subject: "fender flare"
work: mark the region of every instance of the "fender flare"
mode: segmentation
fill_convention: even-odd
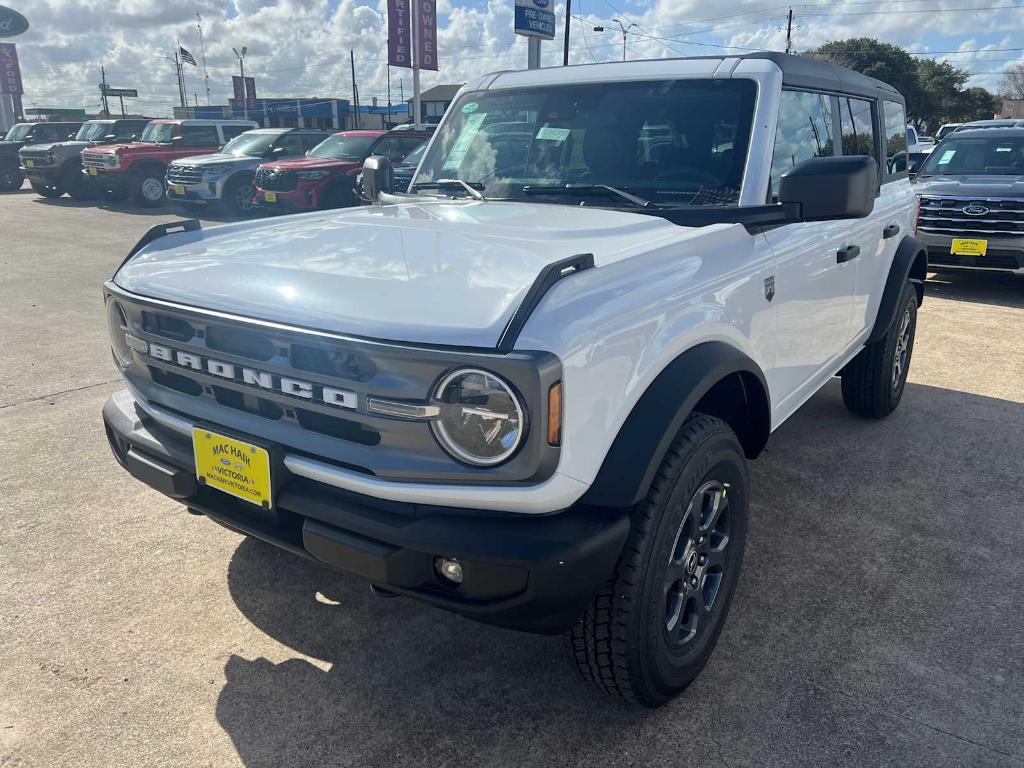
[[[754,459],[763,448],[770,432],[770,408],[767,383],[759,366],[743,352],[726,342],[712,341],[698,344],[679,355],[652,382],[632,410],[613,441],[595,480],[580,501],[600,507],[630,507],[645,497],[663,459],[685,420],[712,388],[730,378],[738,381],[737,390],[744,401],[743,408],[734,412],[731,425],[738,431],[746,456]]]
[[[907,235],[902,240],[897,249],[890,268],[872,331],[866,344],[875,343],[884,337],[895,320],[899,301],[905,283],[908,279],[916,290],[919,307],[924,299],[924,281],[928,266],[926,246],[914,237]]]
[[[144,159],[131,164],[131,167],[126,170],[130,174],[154,171],[160,170],[159,176],[164,179],[166,175],[167,165],[157,160],[151,159]]]

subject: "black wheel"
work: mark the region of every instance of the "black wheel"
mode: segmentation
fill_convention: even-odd
[[[249,215],[256,209],[252,199],[255,193],[251,177],[240,177],[230,180],[225,186],[222,200],[225,210],[232,214],[239,216]]]
[[[716,644],[725,621],[738,583],[747,527],[747,475],[743,451],[735,434],[723,421],[700,413],[688,417],[663,461],[646,499],[633,510],[631,532],[613,575],[568,634],[572,658],[583,677],[607,693],[649,707],[661,706],[685,689],[705,666]]]
[[[95,188],[89,177],[83,174],[80,165],[73,163],[62,173],[62,185],[67,192],[73,199],[80,200],[87,200],[92,199],[95,195]]]
[[[337,183],[326,190],[320,201],[320,207],[322,210],[342,208],[354,206],[358,202],[355,193],[354,186],[351,184]]]
[[[128,198],[128,192],[120,188],[115,190],[100,190],[99,195],[101,202],[110,204],[115,203],[120,203],[124,201]]]
[[[58,198],[63,195],[64,191],[60,186],[34,181],[30,181],[30,185],[35,192],[41,196],[47,198]]]
[[[867,346],[844,368],[842,376],[842,394],[844,403],[849,410],[858,415],[870,418],[881,418],[887,416],[896,409],[904,391],[912,355],[917,319],[917,295],[913,285],[907,282],[901,295],[895,320],[888,332],[878,341]]]
[[[144,207],[154,207],[162,203],[165,197],[164,176],[164,169],[155,168],[143,168],[134,172],[129,185],[132,198]]]
[[[0,169],[0,191],[14,191],[20,188],[24,180],[24,177],[19,168],[15,166],[2,166]]]

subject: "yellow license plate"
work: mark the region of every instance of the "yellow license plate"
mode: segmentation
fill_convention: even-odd
[[[953,238],[950,249],[952,254],[956,255],[971,256],[984,256],[987,252],[987,240],[979,239]]]
[[[264,192],[264,198],[266,202],[274,203],[277,202],[277,194],[274,192]]]
[[[94,177],[98,173],[97,169],[93,167],[89,167],[87,170],[89,175],[93,175]]]
[[[173,185],[172,189],[174,194],[181,195],[185,195],[185,189],[183,185]]]
[[[272,505],[269,452],[263,448],[200,428],[193,428],[192,434],[197,478],[201,483],[267,509]]]
[[[25,166],[28,168],[33,168],[34,166],[34,161],[32,160],[25,160]]]

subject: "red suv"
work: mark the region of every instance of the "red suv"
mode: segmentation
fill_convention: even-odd
[[[107,199],[120,200],[130,196],[142,205],[155,206],[164,201],[166,168],[171,161],[179,158],[213,153],[235,136],[259,126],[252,120],[212,120],[186,119],[182,120],[154,120],[148,124],[137,142],[110,145],[84,150],[81,155],[83,173],[90,175],[97,188]]]
[[[351,206],[360,203],[355,183],[364,160],[371,155],[384,155],[396,165],[430,137],[427,132],[407,131],[351,130],[334,134],[309,151],[306,157],[266,163],[257,168],[254,181],[255,191],[254,202],[261,207],[283,212],[295,212]]]

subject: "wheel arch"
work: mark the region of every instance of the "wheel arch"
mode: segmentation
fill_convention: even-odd
[[[158,172],[162,179],[166,174],[167,164],[155,159],[146,159],[134,162],[128,170],[132,173]]]
[[[684,421],[692,412],[701,412],[722,419],[735,431],[747,457],[756,458],[765,446],[771,429],[770,397],[763,371],[749,356],[727,342],[713,341],[701,343],[685,351],[668,364],[650,385],[633,408],[613,441],[594,482],[582,498],[583,502],[604,507],[629,507],[645,497],[664,457]]]
[[[904,237],[897,248],[886,280],[872,332],[866,343],[875,343],[885,335],[895,319],[904,283],[909,279],[916,292],[918,307],[922,304],[924,297],[924,282],[928,267],[927,250],[925,244],[910,235]]]

